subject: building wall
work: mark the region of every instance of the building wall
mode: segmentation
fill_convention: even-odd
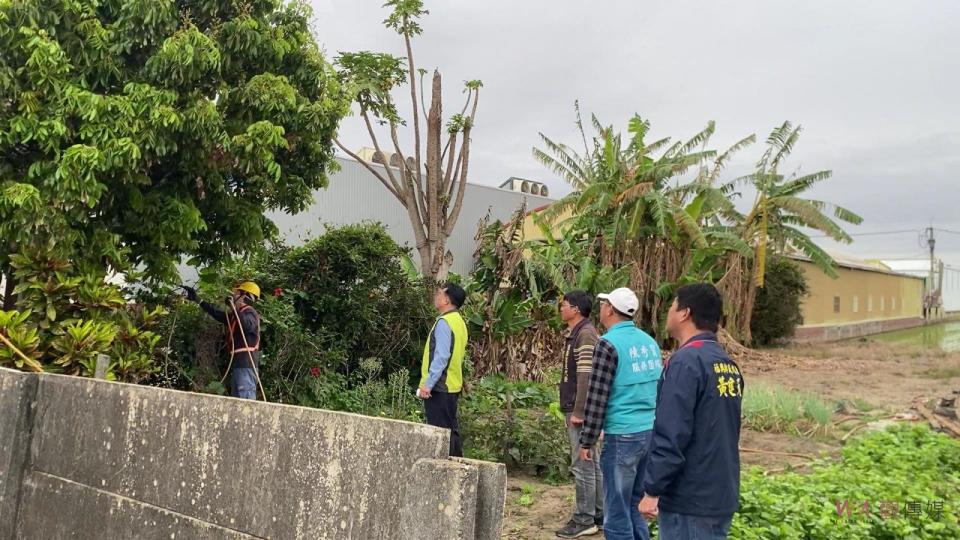
[[[536,215],[542,214],[546,207],[535,207],[529,209],[522,226],[522,232],[524,240],[535,241],[544,240],[546,239],[541,229],[536,220]],[[570,219],[574,214],[571,208],[560,213],[553,221],[551,228],[553,237],[557,239],[561,238],[566,226],[565,222]]]
[[[860,325],[864,330],[857,335],[889,329],[890,324],[863,324],[881,322],[918,320],[922,317],[923,279],[884,271],[855,268],[841,266],[837,270],[839,277],[833,280],[809,261],[797,260],[806,277],[810,294],[805,300],[802,308],[804,323],[797,336],[804,337],[802,329],[849,325]]]
[[[941,291],[943,308],[944,312],[960,312],[960,268],[944,265]],[[925,279],[929,278],[930,266],[929,259],[890,259],[881,262],[896,272],[913,275]],[[938,272],[941,261],[937,261],[936,267]]]
[[[336,158],[342,170],[331,175],[328,189],[315,192],[313,205],[303,212],[293,215],[277,212],[268,214],[289,244],[298,245],[323,233],[326,225],[336,226],[358,223],[366,220],[382,222],[394,240],[413,249],[414,260],[420,263],[406,210],[362,164],[350,159]],[[475,237],[479,223],[490,211],[491,219],[507,220],[525,202],[528,210],[549,204],[553,199],[468,182],[461,212],[447,246],[454,256],[453,271],[460,274],[469,273],[473,267],[473,255],[476,249]],[[373,166],[382,169],[380,165]]]

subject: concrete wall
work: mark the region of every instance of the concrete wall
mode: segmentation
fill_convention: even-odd
[[[20,487],[28,456],[33,408],[38,377],[14,371],[0,370],[0,539],[15,538],[15,519],[20,497]]]
[[[926,321],[922,318],[912,317],[913,318],[896,319],[853,323],[842,325],[816,326],[800,327],[796,331],[792,341],[801,342],[827,342],[859,337],[915,327],[924,325]]]
[[[0,435],[4,444],[0,448],[0,538],[399,538],[412,527],[419,528],[418,538],[476,538],[478,508],[494,508],[492,521],[502,514],[505,479],[496,486],[480,483],[502,472],[502,465],[447,460],[448,431],[424,425],[333,412],[55,375],[28,375],[0,369]],[[410,487],[424,485],[425,480],[443,506],[421,504],[424,498]]]

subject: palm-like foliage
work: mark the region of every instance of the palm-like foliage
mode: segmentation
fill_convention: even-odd
[[[754,173],[731,181],[722,180],[724,168],[736,153],[756,141],[753,135],[743,138],[721,154],[708,147],[715,128],[713,122],[688,139],[674,143],[669,137],[649,142],[650,124],[636,115],[630,120],[625,137],[591,116],[592,136],[587,136],[577,108],[577,125],[583,141],[582,154],[541,134],[543,146],[533,151],[535,158],[571,185],[573,192],[536,217],[545,239],[526,243],[524,268],[531,292],[540,287],[556,294],[574,286],[592,291],[600,284],[627,283],[642,300],[636,321],[648,329],[659,329],[666,306],[676,287],[689,282],[715,282],[726,298],[726,326],[740,339],[750,341],[749,324],[757,288],[762,286],[768,251],[803,253],[829,274],[834,272],[832,259],[803,232],[812,228],[840,241],[851,241],[839,223],[859,223],[862,218],[842,207],[801,197],[806,190],[831,176],[828,170],[806,175],[782,175],[780,169],[797,141],[801,130],[788,122],[773,130]],[[737,210],[738,186],[750,184],[758,194],[751,211],[745,215]]]
[[[838,221],[854,224],[862,223],[862,218],[848,209],[824,201],[802,198],[801,194],[817,184],[831,177],[832,171],[824,170],[800,176],[796,172],[788,176],[781,173],[780,169],[784,161],[790,154],[799,138],[801,126],[794,126],[788,121],[772,131],[767,140],[767,149],[757,164],[756,171],[740,180],[753,186],[757,193],[753,207],[742,223],[743,237],[754,249],[753,277],[757,286],[763,287],[767,256],[770,247],[781,253],[792,251],[802,253],[829,275],[836,276],[833,260],[825,251],[814,243],[802,228],[814,229],[839,242],[849,243],[853,240],[841,227]]]
[[[703,149],[715,129],[713,122],[688,140],[670,144],[669,138],[646,143],[650,123],[635,115],[628,124],[629,139],[625,144],[622,135],[590,116],[596,134],[588,145],[578,110],[578,126],[584,141],[584,155],[541,134],[545,149],[533,149],[534,157],[570,184],[574,191],[555,204],[544,214],[552,222],[565,213],[572,213],[575,222],[572,229],[598,241],[597,248],[603,249],[641,239],[656,237],[687,241],[699,246],[705,245],[706,240],[695,218],[685,211],[683,203],[690,190],[671,185],[671,181],[678,179],[717,156],[716,151]]]

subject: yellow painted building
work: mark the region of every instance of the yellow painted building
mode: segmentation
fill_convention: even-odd
[[[540,207],[529,210],[522,225],[522,229],[523,239],[535,241],[546,239],[536,219],[536,217],[551,205],[545,205]],[[563,223],[572,216],[572,209],[568,209],[560,213],[553,221],[551,227],[553,236],[557,238],[562,237]]]
[[[824,273],[815,265],[806,259],[795,257],[806,277],[809,293],[803,304],[803,325],[797,330],[796,339],[801,340],[829,340],[860,336],[923,324],[923,278],[893,272],[881,264],[855,260],[834,255],[838,268],[839,277],[832,278]]]

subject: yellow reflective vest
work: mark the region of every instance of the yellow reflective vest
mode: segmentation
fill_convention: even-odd
[[[465,322],[458,311],[451,311],[438,318],[437,322],[444,319],[451,329],[452,338],[450,359],[441,377],[431,390],[441,392],[456,393],[461,391],[463,379],[462,369],[465,356],[468,336]],[[420,386],[424,386],[428,376],[430,363],[434,355],[435,344],[434,335],[437,323],[435,323],[425,346],[423,355],[421,373]]]

